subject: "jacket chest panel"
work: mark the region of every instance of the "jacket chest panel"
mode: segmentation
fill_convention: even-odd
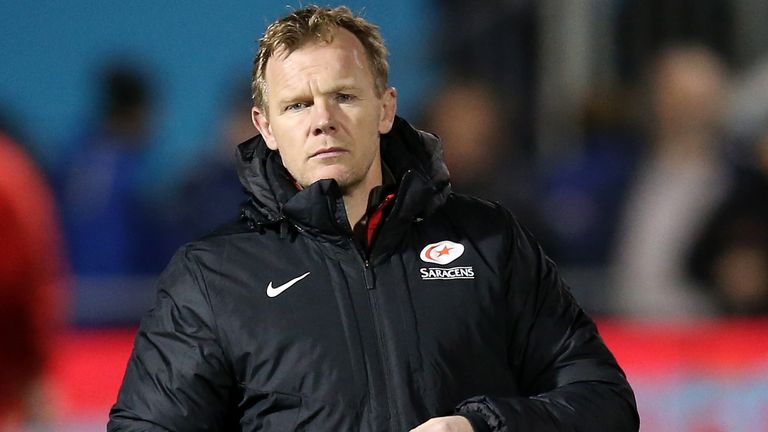
[[[399,254],[401,281],[391,280],[387,285],[408,287],[407,291],[395,300],[398,304],[408,304],[413,323],[411,327],[398,333],[410,335],[416,354],[425,391],[434,393],[434,399],[446,404],[485,392],[506,389],[516,386],[508,365],[507,343],[509,318],[507,311],[506,288],[500,272],[503,267],[500,239],[489,238],[483,241],[470,241],[463,233],[452,231],[449,227],[432,225],[417,231],[404,244]],[[482,371],[481,373],[461,374],[456,371]]]
[[[365,372],[360,357],[360,338],[355,329],[354,319],[350,315],[351,303],[345,284],[331,262],[317,259],[318,251],[308,244],[299,242],[282,251],[265,249],[257,259],[247,258],[256,262],[272,261],[269,265],[259,266],[228,280],[219,282],[216,290],[223,294],[212,300],[225,348],[233,361],[236,377],[244,388],[245,398],[274,393],[292,395],[301,398],[304,410],[313,405],[331,407],[336,411],[359,411],[366,394]],[[295,257],[290,262],[285,256]]]

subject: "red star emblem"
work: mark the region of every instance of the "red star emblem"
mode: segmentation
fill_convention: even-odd
[[[450,250],[454,248],[449,248],[446,246],[444,246],[442,250],[437,251],[438,255],[439,258],[439,256],[448,255]]]

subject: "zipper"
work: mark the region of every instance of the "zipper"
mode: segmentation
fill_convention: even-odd
[[[358,257],[363,267],[363,273],[364,281],[373,313],[373,320],[379,351],[379,355],[382,367],[383,383],[386,397],[384,401],[386,405],[391,422],[398,420],[392,403],[395,399],[392,394],[390,383],[390,366],[389,357],[385,348],[384,338],[381,320],[381,315],[375,290],[375,282],[370,262],[365,256],[355,241],[350,237],[349,239],[358,253]]]

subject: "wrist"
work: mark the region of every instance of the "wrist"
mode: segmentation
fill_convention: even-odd
[[[478,421],[479,426],[475,426],[475,422],[472,427],[476,427],[475,432],[506,432],[507,428],[504,424],[503,418],[496,408],[489,397],[481,395],[462,401],[456,408],[456,414],[464,416],[471,422],[469,415],[476,416],[483,421]]]

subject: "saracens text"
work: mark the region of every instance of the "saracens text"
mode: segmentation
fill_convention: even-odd
[[[423,280],[436,280],[459,279],[474,279],[474,271],[473,267],[455,267],[451,268],[419,268]]]

